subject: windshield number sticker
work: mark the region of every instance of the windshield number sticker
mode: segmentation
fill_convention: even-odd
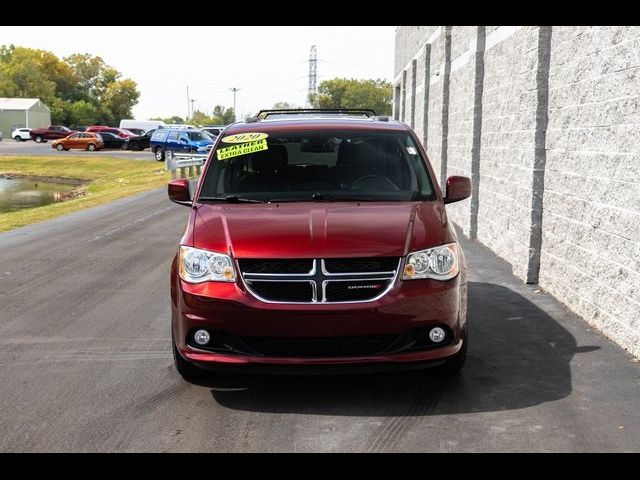
[[[241,143],[252,142],[266,139],[269,136],[265,133],[249,132],[248,133],[244,133],[232,135],[224,137],[221,141],[224,143]]]
[[[413,147],[407,147],[407,152],[411,155],[416,155],[417,153],[416,149]]]
[[[234,145],[217,150],[217,160],[224,160],[229,158],[252,153],[268,149],[266,138],[262,138],[262,139]]]

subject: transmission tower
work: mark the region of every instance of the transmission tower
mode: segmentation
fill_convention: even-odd
[[[316,45],[312,45],[310,50],[309,63],[309,76],[308,92],[307,99],[305,107],[307,108],[311,106],[311,101],[317,92],[317,52]]]

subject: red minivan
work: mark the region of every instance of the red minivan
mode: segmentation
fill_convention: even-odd
[[[448,177],[443,195],[421,143],[408,125],[367,112],[302,110],[295,112],[263,111],[259,117],[229,126],[216,140],[192,195],[187,179],[171,180],[168,189],[170,200],[189,207],[188,223],[171,267],[172,337],[176,369],[185,378],[196,376],[206,369],[241,372],[365,372],[436,366],[452,374],[463,368],[467,347],[465,259],[444,205],[469,198],[471,187],[468,177]]]

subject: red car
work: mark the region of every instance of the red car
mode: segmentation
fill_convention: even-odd
[[[31,137],[36,143],[40,143],[45,142],[48,140],[54,140],[67,137],[76,131],[71,130],[64,126],[52,125],[46,128],[31,129],[29,133]]]
[[[192,197],[187,179],[172,180],[167,188],[171,200],[189,207],[189,220],[171,267],[172,332],[176,370],[186,379],[206,370],[276,372],[296,370],[332,372],[371,371],[437,366],[448,373],[459,372],[465,361],[467,345],[465,260],[444,205],[467,198],[472,190],[469,178],[456,176],[447,178],[445,195],[439,189],[435,173],[419,140],[408,126],[384,117],[316,114],[279,116],[266,113],[266,118],[233,124],[213,146]]]
[[[91,132],[95,133],[106,132],[116,135],[121,138],[126,139],[137,135],[127,130],[113,127],[101,126],[91,126],[86,129],[86,132]]]

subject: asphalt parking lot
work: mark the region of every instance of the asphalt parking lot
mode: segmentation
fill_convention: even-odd
[[[535,451],[539,452],[640,451],[640,367],[633,358],[537,287],[524,284],[512,276],[510,266],[480,244],[460,238],[469,264],[470,349],[468,363],[460,376],[450,379],[431,372],[355,376],[291,377],[212,375],[194,384],[183,381],[173,368],[170,341],[169,264],[187,218],[187,209],[168,202],[163,188],[35,225],[0,234],[0,451],[434,451]]]
[[[80,156],[84,155],[91,156],[109,156],[141,160],[156,161],[149,149],[142,151],[131,151],[115,149],[105,149],[98,151],[91,152],[83,150],[72,150],[59,152],[51,147],[51,141],[39,144],[33,141],[20,142],[16,142],[12,139],[5,138],[0,144],[0,155],[4,155],[11,156],[15,155],[26,156],[43,156],[52,155],[61,156],[65,155],[70,156]]]

